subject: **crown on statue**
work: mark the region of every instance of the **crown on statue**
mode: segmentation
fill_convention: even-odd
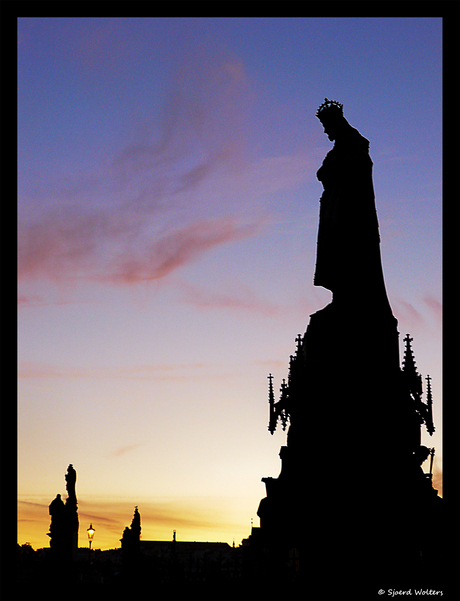
[[[330,116],[334,116],[338,114],[343,115],[343,105],[337,101],[331,100],[325,98],[325,102],[321,104],[317,111],[316,115],[318,119],[322,121],[324,117]]]

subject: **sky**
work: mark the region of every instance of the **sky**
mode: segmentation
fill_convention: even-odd
[[[92,548],[116,548],[138,505],[144,540],[183,540],[241,542],[258,523],[257,508],[266,491],[260,478],[280,474],[279,448],[286,443],[286,431],[268,432],[268,374],[273,373],[275,395],[287,373],[297,334],[304,334],[311,314],[331,302],[330,292],[313,284],[321,185],[315,175],[331,145],[315,115],[325,96],[342,102],[346,119],[370,141],[383,264],[388,293],[400,334],[400,354],[403,359],[403,338],[410,332],[418,373],[431,376],[436,434],[422,433],[422,444],[436,448],[433,483],[442,495],[442,278],[441,274],[442,204],[442,20],[438,18],[42,18],[20,18],[18,24],[18,541],[39,548],[49,546],[49,505],[58,493],[66,499],[65,474],[70,463],[76,467],[81,546],[86,546],[89,523],[96,529]],[[360,487],[359,454],[344,457]],[[365,282],[356,280],[356,304],[366,302]],[[356,324],[366,353],[369,346],[365,324]],[[391,421],[391,404],[382,419]]]

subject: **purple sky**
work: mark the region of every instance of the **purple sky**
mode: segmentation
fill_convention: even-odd
[[[64,475],[69,462],[76,467],[82,533],[93,519],[96,546],[116,547],[138,504],[145,539],[170,538],[173,527],[181,539],[239,541],[247,535],[264,491],[261,477],[279,475],[279,450],[286,433],[268,434],[268,372],[273,372],[276,391],[287,372],[297,333],[304,333],[311,313],[329,303],[330,292],[312,285],[321,185],[314,176],[331,145],[314,113],[326,97],[339,100],[350,123],[369,139],[387,289],[402,339],[410,332],[419,373],[432,376],[436,433],[422,442],[436,448],[436,474],[440,476],[442,454],[441,295],[442,74],[440,18],[23,18],[19,19],[18,112],[19,190],[19,364],[18,439],[19,541],[47,547],[48,505],[58,492],[65,495]],[[365,283],[356,281],[356,304],[365,302]],[[368,347],[366,324],[356,324],[363,337],[363,350]]]

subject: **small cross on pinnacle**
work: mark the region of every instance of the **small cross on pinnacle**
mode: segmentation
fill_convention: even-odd
[[[298,350],[299,352],[302,341],[302,337],[301,334],[298,334],[297,338],[295,340],[297,344],[297,352]]]

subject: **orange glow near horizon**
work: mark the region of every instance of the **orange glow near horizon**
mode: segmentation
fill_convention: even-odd
[[[247,519],[248,515],[254,515],[254,524],[258,520],[252,498],[232,499],[231,507],[228,500],[220,498],[196,499],[161,499],[155,502],[140,502],[138,506],[141,517],[141,540],[172,540],[173,530],[177,532],[177,540],[192,541],[226,542],[231,545],[234,539],[236,546],[250,534],[250,523]],[[131,525],[135,505],[134,501],[116,501],[100,500],[84,501],[78,500],[79,528],[79,547],[88,547],[87,529],[91,523],[95,531],[92,545],[94,549],[112,549],[121,547],[120,541],[125,527]],[[18,544],[29,543],[35,549],[49,547],[50,538],[46,535],[49,530],[50,518],[48,514],[48,502],[43,499],[31,501],[18,499]]]
[[[236,546],[250,534],[250,523],[247,516],[253,516],[254,525],[258,525],[258,518],[256,514],[258,503],[251,498],[233,498],[229,499],[219,498],[197,498],[183,499],[177,498],[139,501],[100,499],[84,500],[78,499],[79,529],[79,547],[88,547],[87,528],[92,524],[96,533],[93,540],[93,548],[104,550],[122,547],[120,541],[125,527],[130,525],[137,504],[141,517],[141,540],[172,540],[173,530],[177,531],[177,540],[192,541],[226,542],[230,545],[235,541]],[[50,546],[48,534],[50,521],[48,507],[52,499],[37,498],[33,501],[19,498],[18,503],[18,544],[30,543],[34,550]],[[434,460],[433,486],[442,498],[442,474]],[[427,470],[428,461],[423,467]]]

